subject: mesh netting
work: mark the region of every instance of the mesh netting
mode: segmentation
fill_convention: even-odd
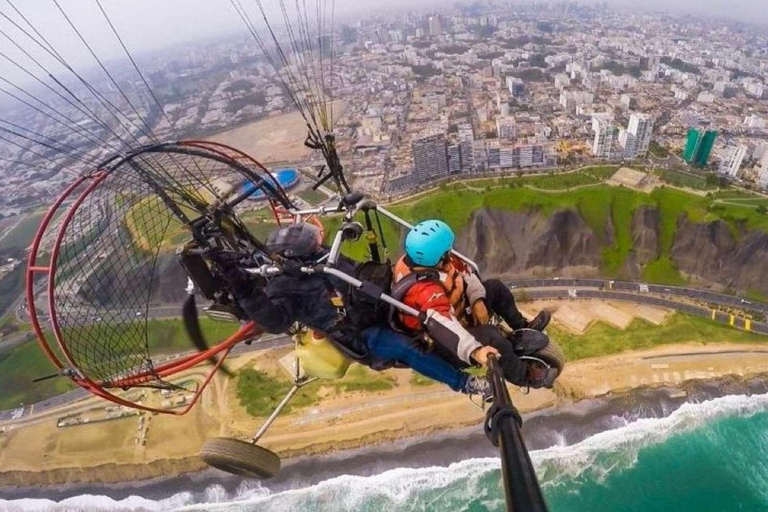
[[[150,306],[162,269],[159,260],[168,259],[176,248],[192,238],[186,222],[198,218],[213,204],[246,182],[259,183],[261,177],[271,181],[270,175],[256,165],[244,163],[203,148],[174,144],[145,149],[106,167],[106,176],[75,210],[71,220],[64,230],[56,265],[53,300],[63,343],[77,369],[92,381],[110,381],[153,372],[156,338],[149,328],[156,304]],[[174,305],[165,303],[166,310]]]

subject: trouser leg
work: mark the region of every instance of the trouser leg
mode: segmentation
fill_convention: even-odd
[[[527,365],[521,361],[515,352],[512,344],[501,332],[496,326],[488,325],[484,325],[469,329],[470,333],[484,346],[491,346],[500,352],[500,363],[506,380],[511,383],[520,386],[525,386],[527,383]]]
[[[411,339],[390,329],[375,327],[364,332],[369,350],[378,358],[398,361],[408,366],[420,374],[445,384],[455,391],[461,391],[465,387],[468,376],[463,372],[435,354],[422,351]]]
[[[486,290],[486,304],[488,309],[502,317],[512,329],[516,330],[527,327],[528,323],[516,306],[514,296],[507,286],[500,281],[495,279],[491,279],[483,283]]]

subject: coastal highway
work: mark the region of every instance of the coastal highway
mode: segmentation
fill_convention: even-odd
[[[733,326],[745,330],[747,326],[745,318],[736,317],[720,311],[716,311],[709,308],[681,302],[661,297],[618,291],[571,288],[567,289],[549,290],[545,289],[527,290],[526,293],[530,298],[540,300],[564,300],[587,299],[619,300],[662,307],[704,318],[711,318],[719,323],[728,324],[733,320]],[[768,323],[751,321],[749,327],[750,331],[762,334],[768,335]]]
[[[700,317],[711,318],[719,323],[730,324],[732,320],[735,328],[747,328],[746,320],[720,311],[714,311],[710,308],[670,299],[665,297],[683,297],[713,304],[744,309],[764,314],[768,314],[768,305],[750,301],[733,296],[695,289],[599,279],[527,279],[507,281],[508,286],[516,288],[525,288],[529,298],[544,300],[602,299],[626,301],[663,307]],[[23,418],[33,413],[40,413],[88,397],[88,392],[82,389],[76,389],[65,394],[54,397],[25,408],[23,413],[18,410],[0,411],[0,421]],[[252,345],[239,344],[233,348],[230,355],[239,355],[259,350],[290,345],[293,341],[287,336],[269,336],[255,341]],[[752,321],[749,326],[751,331],[768,335],[768,323]],[[178,316],[178,308],[159,308],[154,311],[155,315],[171,314],[175,311]]]
[[[713,304],[746,310],[763,314],[768,316],[768,304],[752,301],[736,296],[712,292],[704,290],[671,286],[647,284],[635,282],[618,281],[602,279],[566,278],[554,278],[550,279],[522,279],[507,281],[508,286],[518,288],[543,288],[547,287],[570,288],[592,288],[645,294],[649,293],[658,295],[683,297]]]

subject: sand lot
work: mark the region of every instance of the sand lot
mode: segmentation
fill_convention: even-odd
[[[209,140],[229,145],[247,153],[262,163],[299,161],[308,158],[312,152],[304,144],[307,134],[307,124],[299,112],[292,112],[249,123],[234,129],[221,132],[206,138]],[[345,113],[346,105],[338,100],[334,105],[334,116],[337,120]]]

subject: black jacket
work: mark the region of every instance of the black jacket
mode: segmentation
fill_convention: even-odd
[[[295,276],[281,275],[270,279],[266,286],[246,285],[241,281],[236,288],[235,293],[241,306],[248,316],[267,332],[278,334],[286,332],[295,321],[301,323],[328,336],[353,359],[364,360],[369,357],[367,346],[359,328],[350,324],[342,310],[331,301],[337,290],[345,290],[348,286],[334,277],[321,274]],[[343,262],[339,265],[341,270],[350,273],[355,267]]]

